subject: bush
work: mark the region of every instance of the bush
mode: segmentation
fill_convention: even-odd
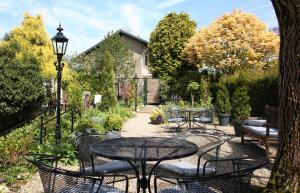
[[[110,130],[118,130],[118,131],[122,129],[123,124],[123,120],[121,116],[117,114],[110,114],[109,116],[108,114],[106,121],[104,125],[105,129]]]
[[[243,120],[247,119],[250,115],[251,111],[251,108],[249,104],[250,97],[248,95],[248,88],[244,86],[242,87],[240,87],[235,90],[232,96],[232,102],[231,100],[232,108],[232,114],[235,119]]]
[[[221,113],[229,113],[231,110],[231,106],[229,97],[229,93],[225,85],[221,84],[218,84],[218,90],[216,96],[216,106],[218,109],[220,114]]]
[[[67,88],[68,96],[68,105],[72,108],[74,108],[78,107],[78,108],[82,107],[83,102],[82,99],[82,94],[83,92],[79,83],[75,81],[71,81]]]
[[[256,72],[254,77],[253,72],[239,71],[232,75],[222,77],[220,81],[223,84],[227,87],[231,96],[237,87],[245,86],[249,89],[248,94],[250,98],[249,103],[252,110],[251,112],[251,116],[263,116],[264,111],[264,107],[267,105],[274,106],[278,106],[279,97],[278,86],[278,69],[269,69],[266,71],[260,71]]]

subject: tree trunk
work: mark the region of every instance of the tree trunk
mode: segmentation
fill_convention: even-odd
[[[279,90],[280,103],[279,108],[279,145],[277,154],[270,180],[269,181],[266,192],[287,192],[300,193],[300,112],[300,0],[271,0],[273,4],[278,20],[279,24],[281,42],[280,45],[280,54],[279,61],[280,67]]]

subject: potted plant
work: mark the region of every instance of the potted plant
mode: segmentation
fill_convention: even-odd
[[[229,98],[229,93],[225,85],[224,85],[220,83],[218,85],[218,90],[216,96],[216,106],[218,110],[219,122],[219,123],[221,126],[225,126],[229,124],[230,116],[231,116],[230,112],[231,110],[231,106]]]
[[[243,86],[236,88],[234,92],[233,92],[231,104],[232,104],[232,113],[234,120],[234,125],[235,135],[237,136],[241,136],[241,125],[242,125],[244,120],[248,119],[250,117],[251,109],[250,105],[249,104],[250,97],[248,95],[248,88],[244,86]]]
[[[151,115],[150,118],[152,124],[162,124],[164,122],[164,118],[165,116],[163,110],[159,108],[158,108],[154,109],[154,110]]]

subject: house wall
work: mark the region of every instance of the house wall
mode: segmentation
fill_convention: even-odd
[[[147,77],[151,77],[151,74],[148,69],[148,66],[145,65],[145,54],[147,54],[147,49],[146,45],[132,38],[125,35],[121,36],[123,37],[129,47],[129,48],[133,54],[133,58],[135,62],[135,72],[139,78]],[[149,64],[149,61],[147,61],[147,64]]]

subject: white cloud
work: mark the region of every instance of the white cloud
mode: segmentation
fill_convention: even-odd
[[[123,26],[126,27],[128,27],[131,32],[135,34],[139,34],[142,30],[142,21],[141,16],[139,13],[139,7],[133,4],[124,4],[122,5],[121,6],[121,10],[123,15],[124,15],[126,22],[127,26]]]
[[[12,7],[12,5],[11,1],[0,1],[0,12],[5,12]]]
[[[160,9],[171,7],[180,3],[184,2],[186,0],[166,0],[164,1],[163,1],[159,3],[158,4],[157,6],[159,10]]]

